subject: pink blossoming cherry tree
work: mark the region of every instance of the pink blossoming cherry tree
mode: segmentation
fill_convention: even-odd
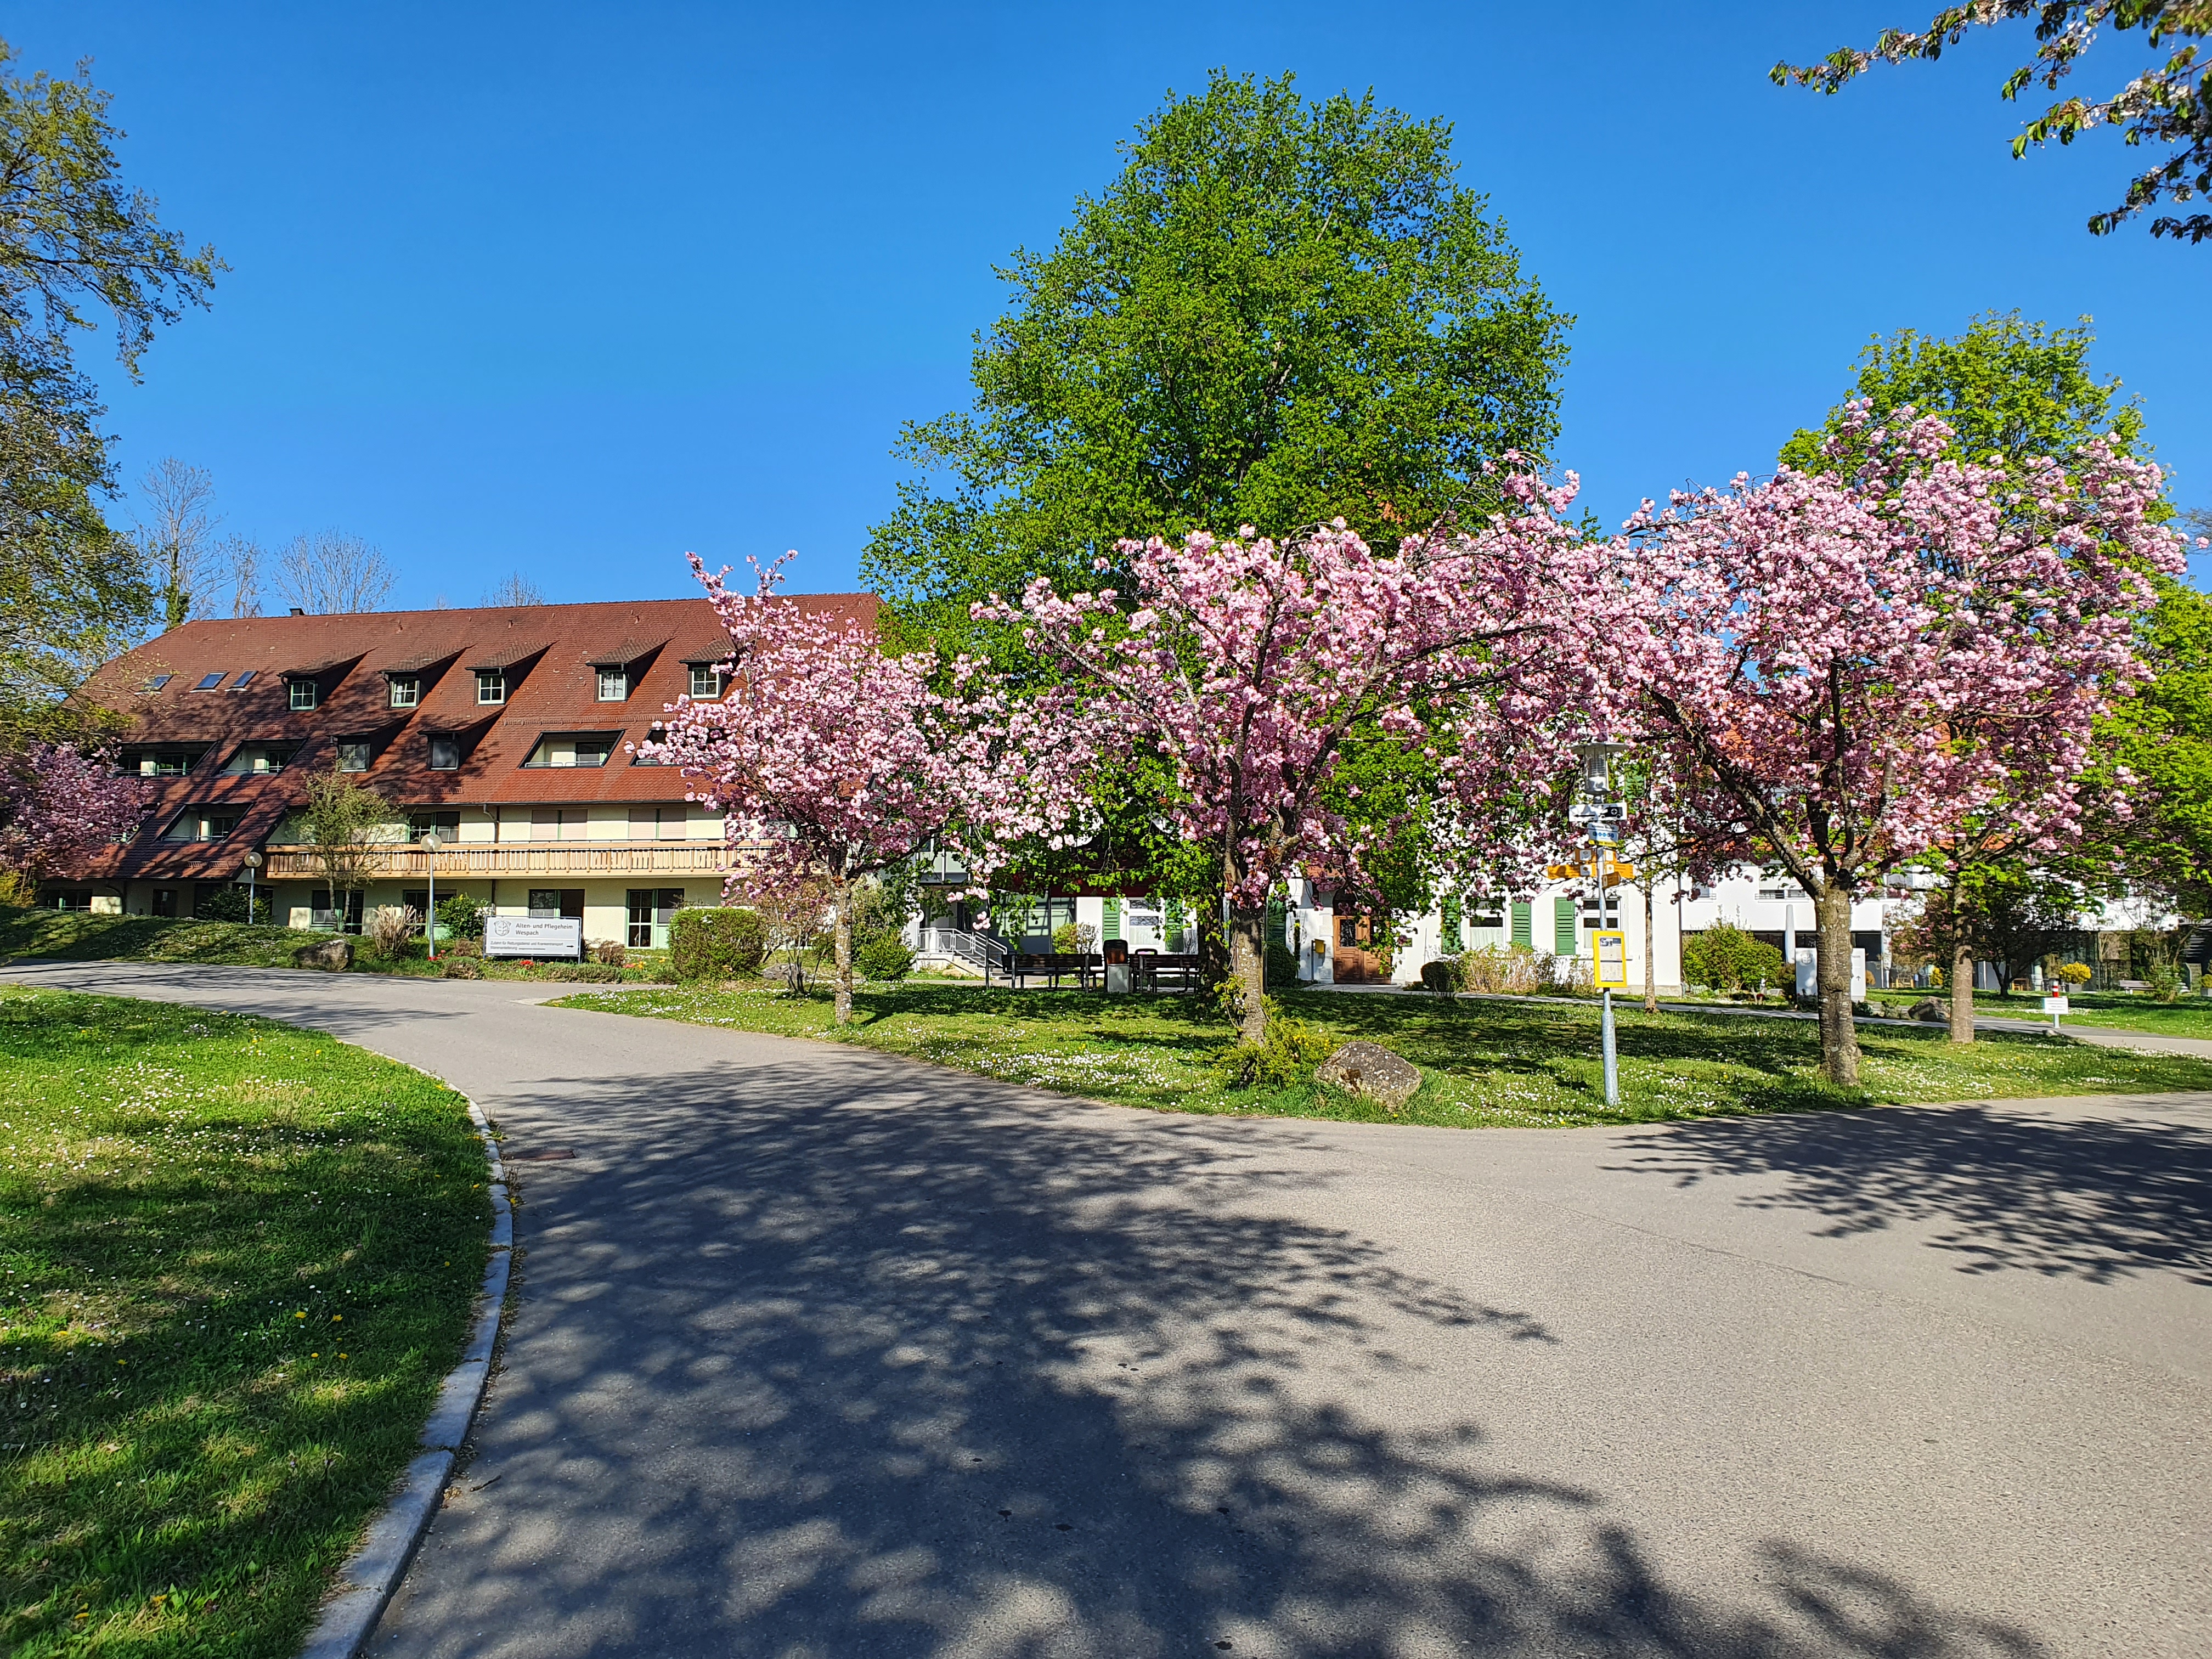
[[[18,873],[30,887],[52,870],[82,866],[111,845],[135,833],[148,807],[143,787],[133,778],[114,773],[107,756],[86,752],[72,744],[33,740],[16,754],[0,758],[0,864]]]
[[[783,561],[758,572],[755,592],[732,592],[694,556],[690,561],[732,641],[727,691],[720,700],[683,699],[670,710],[663,738],[638,746],[644,757],[681,767],[694,799],[724,814],[732,865],[726,886],[748,882],[787,895],[812,882],[826,886],[833,914],[836,1022],[850,1021],[854,986],[851,918],[855,884],[936,843],[962,857],[977,875],[998,867],[1010,842],[1057,832],[1079,807],[1079,760],[1054,720],[1055,702],[1016,703],[983,661],[963,657],[947,665],[934,651],[886,655],[873,632],[855,623],[809,613],[775,595]]]
[[[2181,540],[2147,518],[2162,489],[2160,469],[2090,443],[2069,471],[2045,459],[2015,477],[1999,468],[1938,460],[1951,429],[1905,409],[1887,428],[1868,430],[1864,410],[1830,453],[1863,455],[1851,472],[1808,476],[1785,469],[1767,483],[1676,495],[1662,512],[1648,502],[1612,547],[1617,571],[1614,613],[1601,636],[1613,650],[1616,692],[1652,738],[1671,744],[1726,805],[1712,816],[1725,835],[1751,836],[1811,894],[1818,919],[1820,1005],[1825,1071],[1836,1085],[1856,1086],[1860,1070],[1850,995],[1851,907],[1886,872],[1960,839],[2000,811],[2035,846],[2055,847],[2078,831],[2078,793],[2096,718],[2143,672],[2134,647],[2137,625],[2154,601],[2149,574],[2180,568]]]
[[[975,608],[978,617],[1023,624],[1026,641],[1085,690],[1080,715],[1097,750],[1149,743],[1176,769],[1180,793],[1164,806],[1185,836],[1218,850],[1231,921],[1231,972],[1242,1037],[1264,1039],[1265,902],[1278,881],[1313,870],[1345,882],[1360,880],[1358,836],[1327,797],[1348,741],[1359,732],[1431,755],[1458,792],[1465,821],[1498,778],[1502,751],[1539,750],[1587,684],[1574,613],[1602,565],[1602,550],[1586,547],[1559,516],[1575,491],[1517,477],[1506,484],[1513,508],[1476,533],[1408,538],[1395,554],[1378,553],[1340,524],[1288,542],[1194,534],[1183,545],[1124,544],[1133,574],[1133,605],[1114,589],[1060,596],[1040,580],[1015,605],[1001,600]],[[1529,763],[1548,775],[1559,767],[1553,752]]]

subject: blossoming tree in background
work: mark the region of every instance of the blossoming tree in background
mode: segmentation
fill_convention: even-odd
[[[1012,842],[1053,835],[1079,808],[1078,773],[1052,699],[1024,704],[1009,698],[986,662],[964,657],[945,664],[933,650],[887,655],[871,629],[804,611],[775,596],[782,561],[759,572],[755,592],[732,592],[694,556],[691,562],[732,643],[729,688],[720,701],[683,699],[670,711],[664,739],[640,746],[647,757],[682,767],[694,799],[726,815],[729,847],[768,846],[729,878],[787,892],[818,881],[832,906],[837,1024],[850,1021],[854,982],[851,919],[855,884],[935,842],[964,857],[972,873],[996,869]]]
[[[2039,848],[2057,847],[2079,832],[2079,780],[2089,763],[2094,721],[2144,672],[2135,650],[2136,628],[2154,599],[2149,574],[2180,568],[2180,539],[2148,520],[2162,487],[2159,469],[2091,442],[2070,472],[2045,457],[2009,475],[2002,468],[1938,460],[1951,428],[1905,409],[1887,428],[1866,428],[1863,410],[1829,452],[1859,458],[1849,475],[1782,471],[1769,483],[1675,496],[1662,513],[1647,505],[1615,543],[1617,611],[1600,636],[1614,650],[1615,683],[1656,738],[1674,745],[1731,809],[1716,816],[1731,835],[1748,835],[1808,890],[1816,908],[1823,1063],[1832,1083],[1856,1086],[1859,1066],[1850,998],[1850,908],[1890,870],[1956,841],[2002,811]]]
[[[1560,518],[1575,491],[1517,477],[1506,484],[1514,508],[1476,533],[1408,538],[1395,554],[1379,554],[1340,525],[1289,542],[1194,535],[1179,547],[1158,539],[1122,548],[1134,576],[1133,609],[1114,589],[1060,596],[1040,580],[1020,600],[977,606],[978,617],[1022,624],[1029,645],[1088,690],[1080,715],[1098,749],[1149,744],[1175,770],[1179,791],[1164,806],[1187,838],[1221,850],[1220,881],[1231,911],[1231,979],[1243,1039],[1264,1040],[1265,900],[1279,880],[1312,872],[1339,882],[1360,883],[1360,836],[1328,796],[1351,739],[1395,743],[1437,765],[1463,826],[1479,823],[1480,801],[1506,775],[1509,752],[1545,777],[1560,770],[1561,714],[1589,693],[1577,613],[1603,562]]]
[[[15,876],[22,902],[29,902],[40,878],[55,869],[82,866],[106,847],[135,833],[147,807],[143,787],[132,777],[115,775],[106,757],[82,751],[76,744],[32,740],[16,753],[0,758],[0,865]]]

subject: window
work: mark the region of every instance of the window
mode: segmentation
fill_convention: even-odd
[[[234,754],[224,770],[231,775],[264,775],[278,771],[289,763],[294,751],[290,745],[244,744]]]
[[[1359,921],[1357,918],[1347,918],[1338,919],[1338,942],[1340,947],[1356,947],[1358,943]]]
[[[249,670],[240,673],[231,687],[234,690],[245,689],[255,680],[259,672],[256,670]]]
[[[584,890],[528,890],[528,912],[532,918],[546,919],[567,918],[581,920],[583,914]]]
[[[336,745],[337,769],[342,772],[356,773],[368,771],[371,762],[371,744],[365,741],[342,741]]]
[[[668,933],[675,912],[684,905],[684,889],[667,890],[628,890],[626,896],[628,946],[641,949],[663,949],[668,947]]]
[[[598,700],[603,702],[618,702],[626,700],[629,691],[629,678],[625,668],[603,668],[598,671]]]
[[[588,808],[532,808],[531,821],[531,840],[582,840],[588,836]]]
[[[637,766],[657,766],[668,763],[661,756],[647,754],[641,746],[633,748],[631,764]],[[648,744],[665,743],[668,735],[665,725],[657,721],[649,726],[645,742]]]
[[[681,805],[665,806],[633,806],[629,809],[629,837],[632,840],[683,840],[686,834],[686,809]]]
[[[221,685],[229,671],[217,671],[204,676],[194,689],[202,691],[210,690]]]
[[[412,708],[419,704],[420,682],[418,676],[392,676],[388,678],[388,703],[392,708]]]
[[[693,664],[689,668],[689,694],[695,699],[717,699],[722,693],[722,677],[720,670],[714,665]]]
[[[434,830],[443,842],[450,843],[459,839],[460,816],[459,811],[432,811],[410,813],[408,821],[407,836],[410,842],[417,842]]]
[[[316,709],[319,702],[319,684],[312,679],[293,679],[289,684],[289,708],[294,711],[307,711]]]
[[[506,677],[503,669],[480,669],[476,671],[477,701],[479,705],[496,705],[505,702],[507,693]]]
[[[170,823],[163,839],[174,842],[204,842],[223,839],[236,829],[240,815],[235,811],[212,811],[203,809],[189,809]]]
[[[145,777],[175,777],[186,775],[204,751],[200,750],[169,749],[128,749],[124,751],[121,767],[123,772]]]
[[[432,770],[454,770],[459,768],[461,757],[461,744],[459,737],[447,734],[433,734],[428,739],[428,766]]]
[[[160,692],[174,677],[171,674],[165,673],[151,677],[147,683],[146,690],[149,693]]]
[[[619,733],[562,733],[544,735],[523,763],[526,767],[577,768],[605,766]]]

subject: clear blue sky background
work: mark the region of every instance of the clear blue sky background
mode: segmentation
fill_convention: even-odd
[[[105,374],[126,477],[172,453],[211,470],[228,527],[275,541],[311,526],[352,529],[382,545],[402,573],[397,604],[470,603],[516,568],[558,600],[683,593],[686,548],[719,562],[798,547],[797,588],[850,587],[867,526],[885,513],[902,470],[888,452],[900,422],[964,404],[970,339],[1000,308],[994,264],[1054,232],[1117,167],[1115,144],[1172,89],[1196,90],[1210,67],[1297,74],[1309,94],[1364,88],[1407,112],[1451,119],[1463,182],[1484,192],[1574,330],[1560,455],[1609,522],[1647,493],[1771,467],[1778,444],[1838,398],[1864,338],[1903,326],[1950,332],[1989,307],[2097,323],[2096,364],[2140,395],[2184,504],[2212,506],[2212,250],[2082,231],[2139,156],[2106,134],[2015,164],[2005,148],[2022,114],[1995,87],[2028,48],[2021,30],[1990,32],[1935,64],[1881,71],[1832,100],[1772,88],[1765,71],[1927,15],[1934,0],[1814,4],[1120,4],[1114,7],[116,3],[14,4],[2,27],[29,70],[89,57],[125,129],[130,179],[160,197],[164,221],[230,262],[212,308],[165,332],[138,388]],[[2102,87],[2137,58],[2098,52],[2084,84]]]

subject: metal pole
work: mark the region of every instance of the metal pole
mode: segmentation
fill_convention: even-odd
[[[1620,1103],[1620,1092],[1614,1020],[1611,988],[1604,989],[1601,1018],[1601,1042],[1605,1102],[1608,1109],[1617,1109]]]
[[[256,897],[257,892],[257,867],[250,862],[247,866],[249,873],[249,904],[248,924],[252,925],[256,921],[257,911]]]

